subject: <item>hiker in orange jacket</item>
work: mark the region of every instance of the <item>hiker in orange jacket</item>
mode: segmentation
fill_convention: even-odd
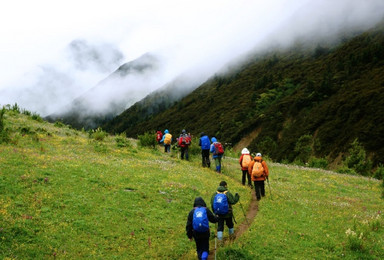
[[[253,161],[251,161],[248,167],[248,171],[251,176],[251,179],[254,183],[255,191],[258,202],[261,198],[265,196],[265,180],[268,179],[269,173],[269,171],[266,163],[263,159],[262,161],[262,157],[261,153],[257,153]]]
[[[242,173],[242,185],[245,185],[246,178],[247,178],[249,187],[252,188],[251,176],[250,175],[248,172],[248,168],[249,164],[253,159],[248,149],[247,148],[243,148],[239,161],[241,167]]]

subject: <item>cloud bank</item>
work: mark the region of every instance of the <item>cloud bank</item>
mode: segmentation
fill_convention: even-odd
[[[117,69],[122,64],[133,60],[147,53],[152,53],[159,57],[162,68],[150,82],[146,82],[145,78],[133,79],[128,83],[122,84],[124,88],[129,87],[132,92],[140,90],[139,98],[186,72],[198,82],[204,81],[222,67],[226,63],[252,49],[266,50],[272,46],[287,46],[299,39],[308,39],[330,37],[353,28],[364,30],[382,20],[384,15],[384,0],[298,0],[246,1],[214,0],[210,1],[146,0],[136,2],[119,0],[103,1],[79,1],[69,0],[61,3],[45,0],[35,1],[8,1],[0,12],[0,33],[2,37],[0,44],[0,72],[0,104],[16,103],[25,108],[44,115],[54,112],[91,89]],[[103,97],[120,96],[122,92],[114,91],[109,93],[95,96],[98,104],[103,104]]]

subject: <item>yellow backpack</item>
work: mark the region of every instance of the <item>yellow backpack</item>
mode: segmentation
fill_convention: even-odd
[[[255,161],[254,166],[253,164],[252,175],[257,178],[262,177],[264,173],[264,169],[262,163],[258,161]]]
[[[249,164],[250,163],[252,159],[250,155],[249,154],[245,154],[243,157],[242,162],[242,167],[244,168],[248,168]]]
[[[164,144],[170,145],[171,144],[172,136],[171,134],[167,133],[165,136],[164,140]]]

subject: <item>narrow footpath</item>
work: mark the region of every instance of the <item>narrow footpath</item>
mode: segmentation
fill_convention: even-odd
[[[224,243],[224,246],[230,243],[231,243],[241,236],[244,232],[248,230],[258,212],[258,202],[256,198],[254,190],[252,190],[251,195],[251,200],[248,211],[246,214],[246,218],[242,223],[236,224],[235,225],[235,239],[233,240],[229,240],[228,237],[223,239]],[[211,246],[208,258],[208,260],[214,260],[215,258],[215,246]],[[235,206],[236,210],[238,210],[242,211],[241,206],[238,202]],[[217,249],[219,247],[218,242],[216,245]]]

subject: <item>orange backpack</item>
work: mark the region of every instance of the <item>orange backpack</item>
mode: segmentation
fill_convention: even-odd
[[[264,173],[264,169],[262,163],[258,161],[255,161],[254,166],[253,164],[252,175],[257,178],[262,177]]]
[[[242,167],[244,168],[248,168],[249,164],[250,163],[252,159],[250,155],[248,154],[244,154],[246,155],[243,155],[242,163]]]

